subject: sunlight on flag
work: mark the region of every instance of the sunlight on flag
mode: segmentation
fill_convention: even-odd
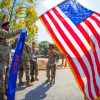
[[[46,27],[50,33],[54,40],[66,56],[67,55],[68,55],[68,59],[72,67],[72,71],[73,70],[76,77],[77,83],[78,81],[79,86],[84,94],[89,100],[93,100],[100,96],[100,14],[97,13],[93,11],[87,9],[82,6],[75,0],[66,0],[66,1],[55,7],[41,16],[41,19],[43,23]]]

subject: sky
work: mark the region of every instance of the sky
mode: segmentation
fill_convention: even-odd
[[[55,6],[61,2],[65,0],[38,0],[36,1],[37,3],[37,9],[36,9],[39,17],[41,15],[44,13],[48,10]],[[77,0],[80,4],[89,9],[97,12],[100,13],[100,0]],[[47,31],[39,19],[37,22],[38,29],[39,27],[38,38],[38,42],[44,41],[45,40],[50,42],[53,43],[53,42],[50,36]]]

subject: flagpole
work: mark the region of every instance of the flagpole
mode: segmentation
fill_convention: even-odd
[[[13,10],[15,5],[16,0],[14,0],[13,3],[10,15],[9,24],[11,22]]]

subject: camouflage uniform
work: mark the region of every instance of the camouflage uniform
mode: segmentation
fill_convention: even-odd
[[[49,56],[46,68],[46,71],[47,77],[50,81],[50,76],[52,81],[53,78],[55,78],[56,66],[55,62],[56,58],[59,58],[59,53],[57,51],[53,50],[53,51],[49,53]],[[51,77],[50,74],[50,70],[51,72]]]
[[[8,38],[9,39],[13,37],[16,36],[16,35],[21,33],[21,29],[20,31],[17,31],[9,33],[1,28],[0,29],[0,100],[4,100],[5,90],[5,85],[7,89],[7,86],[8,82],[7,81],[5,82],[5,73],[5,69],[7,69],[9,65],[9,60],[11,59],[10,56],[10,52],[11,48],[8,42]],[[7,77],[6,79],[8,79]],[[3,83],[7,83],[5,84]]]
[[[20,68],[19,71],[19,85],[22,85],[22,78],[24,73],[23,72],[25,71],[27,83],[28,84],[30,80],[30,75],[29,77],[30,73],[29,75],[30,63],[29,62],[30,58],[29,53],[30,55],[30,48],[28,44],[26,42],[25,45],[22,57],[21,62]]]
[[[38,50],[37,51],[34,47],[34,49],[32,48],[31,52],[31,56],[30,69],[31,81],[33,80],[34,82],[34,75],[36,80],[37,79],[38,73],[38,66],[37,62]]]

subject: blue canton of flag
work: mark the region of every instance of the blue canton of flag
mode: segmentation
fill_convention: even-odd
[[[82,22],[94,13],[93,11],[87,9],[82,6],[75,0],[70,0],[67,2],[62,3],[64,4],[59,5],[59,7],[63,12],[65,15],[71,19],[72,22],[73,20],[73,22],[76,26]]]

